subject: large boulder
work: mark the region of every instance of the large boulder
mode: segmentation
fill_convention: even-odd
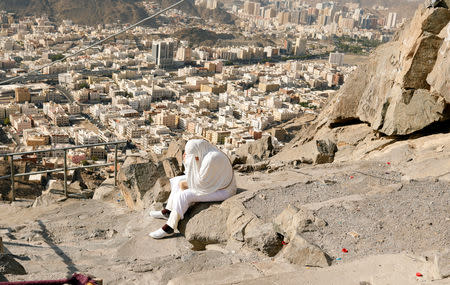
[[[114,178],[110,178],[110,179],[105,180],[95,191],[92,199],[97,200],[108,201],[112,201],[117,200],[118,197],[119,199],[120,192],[118,188],[119,187],[114,186]]]
[[[428,84],[431,86],[431,91],[435,91],[442,96],[445,100],[447,104],[450,104],[450,42],[450,22],[442,31],[440,35],[444,40],[444,42],[439,50],[436,62],[440,64],[435,64],[434,68],[428,76],[427,79]]]
[[[47,189],[38,197],[37,197],[32,205],[32,207],[46,207],[66,199],[66,198],[64,194],[64,190],[63,181],[57,180],[51,180],[48,182]]]
[[[189,209],[184,218],[178,225],[178,230],[185,235],[186,239],[194,246],[194,249],[200,250],[204,249],[206,245],[211,244],[226,243],[228,239],[227,230],[227,219],[229,211],[220,207],[220,205],[209,203],[197,203]]]
[[[446,30],[450,19],[450,10],[443,8],[419,8],[411,22],[401,31],[397,34],[393,41],[378,47],[370,57],[368,63],[361,66],[353,73],[335,97],[331,99],[312,127],[314,129],[311,133],[313,137],[319,129],[356,120],[367,122],[373,129],[388,135],[407,135],[422,129],[438,120],[446,119],[446,115],[442,111],[443,105],[448,104],[437,99],[448,94],[448,76],[443,76],[449,72],[448,55],[448,35]],[[403,121],[415,121],[409,125]]]
[[[283,249],[279,254],[279,258],[287,261],[291,263],[304,266],[325,267],[329,266],[331,263],[331,258],[318,247],[308,242],[298,234],[296,234]]]
[[[285,240],[289,240],[297,234],[300,234],[304,232],[308,232],[315,231],[322,227],[326,226],[327,224],[323,219],[318,217],[311,211],[307,209],[301,208],[297,208],[294,206],[290,205],[280,213],[274,220],[274,224],[277,231],[285,236]]]
[[[337,146],[331,139],[327,138],[322,139],[310,141],[300,146],[297,152],[294,156],[291,156],[292,159],[300,158],[301,162],[311,164],[311,163],[318,164],[330,163],[334,161],[335,154],[337,150]]]
[[[273,160],[312,162],[334,162],[333,152],[336,144],[338,161],[345,161],[347,156],[353,159],[360,159],[369,152],[382,148],[390,142],[385,138],[394,139],[396,135],[406,136],[414,134],[436,123],[448,122],[450,118],[450,64],[449,60],[450,44],[450,10],[442,7],[426,8],[422,6],[416,12],[413,18],[396,34],[391,42],[379,46],[370,56],[367,63],[361,65],[351,74],[337,94],[330,99],[315,121],[308,127],[300,131],[296,138],[287,145]],[[354,130],[355,125],[366,124],[358,133],[367,136],[348,141],[340,133]]]
[[[166,175],[168,178],[172,178],[178,176],[182,174],[181,167],[180,169],[179,164],[177,158],[173,157],[168,157],[162,161],[163,165]]]
[[[241,158],[241,160],[248,164],[254,164],[262,161],[267,159],[272,156],[273,156],[274,152],[274,147],[272,143],[272,136],[265,136],[259,140],[245,144],[240,147],[236,150],[236,155]]]
[[[156,182],[161,177],[165,177],[165,172],[162,163],[156,163],[151,160],[140,157],[131,156],[126,158],[118,173],[118,186],[127,206],[132,209],[138,210],[142,210],[144,207],[143,199],[145,194],[152,189]]]
[[[170,194],[171,190],[170,182],[168,178],[166,177],[159,177],[151,189],[144,194],[143,203],[146,208],[150,205],[154,204],[155,203],[162,203],[166,202]]]
[[[384,123],[381,131],[388,134],[402,135],[409,134],[422,129],[434,122],[440,121],[446,105],[443,98],[436,94],[431,94],[428,90],[422,89],[418,89],[413,92],[397,89],[399,93],[403,93],[403,95],[394,97],[386,111],[384,118]]]
[[[183,139],[179,139],[179,140],[172,141],[169,145],[167,152],[164,157],[169,158],[173,157],[177,159],[179,169],[183,169],[183,155],[185,147],[187,141]]]
[[[245,230],[245,235],[244,237],[246,245],[251,248],[261,252],[271,257],[276,255],[280,251],[282,247],[282,237],[276,232],[273,223],[267,223],[263,224],[259,221],[253,219],[248,225]]]

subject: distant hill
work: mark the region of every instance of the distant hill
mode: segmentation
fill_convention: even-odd
[[[138,6],[136,0],[78,0],[74,1],[68,0],[2,0],[0,3],[0,9],[17,13],[20,16],[33,16],[46,15],[58,21],[69,19],[77,24],[92,25],[107,23],[114,23],[118,20],[125,23],[130,22],[135,22],[143,18],[147,15],[144,9]]]
[[[111,23],[115,23],[119,20],[123,23],[134,23],[148,16],[144,8],[138,4],[143,0],[41,0],[0,0],[0,10],[5,10],[9,12],[14,12],[21,16],[39,16],[44,14],[57,21],[68,19],[72,20],[75,24],[92,25]],[[233,17],[225,11],[219,9],[214,11],[201,8],[194,5],[191,0],[188,0],[178,8],[191,15],[200,17],[204,19],[212,18],[221,23],[234,23]],[[177,2],[177,0],[158,0],[162,7],[166,7]]]
[[[206,9],[206,7],[200,7],[195,5],[192,0],[187,0],[186,2],[180,5],[177,9],[181,10],[191,15],[199,17],[203,19],[213,19],[217,22],[227,24],[233,24],[235,20],[235,17],[224,10],[220,8],[214,10]],[[180,0],[159,0],[159,2],[162,7],[166,7],[175,3]]]

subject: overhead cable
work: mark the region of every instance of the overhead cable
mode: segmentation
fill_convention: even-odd
[[[0,82],[0,86],[1,85],[14,81],[20,78],[24,78],[32,74],[40,71],[55,64],[63,61],[67,59],[78,55],[88,50],[105,42],[110,39],[115,37],[141,24],[148,20],[153,18],[179,5],[187,0],[180,0],[180,1],[166,8],[161,10],[154,14],[148,17],[143,19],[136,23],[126,28],[95,43],[76,52],[72,54],[66,56],[61,59],[52,62],[39,68],[30,71],[26,74],[8,79],[4,81]]]

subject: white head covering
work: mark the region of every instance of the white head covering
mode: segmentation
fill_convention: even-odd
[[[233,171],[228,157],[214,146],[207,141],[202,139],[195,139],[187,142],[185,148],[185,153],[186,155],[184,164],[187,178],[188,188],[196,193],[196,194],[201,195],[212,193],[229,185],[233,178]]]

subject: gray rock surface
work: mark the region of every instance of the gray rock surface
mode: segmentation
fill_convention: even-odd
[[[274,153],[274,147],[272,143],[272,136],[265,136],[258,140],[243,145],[236,150],[236,155],[240,157],[242,161],[248,164],[254,164],[262,161],[271,157]]]
[[[183,139],[178,139],[180,140],[173,141],[170,143],[166,154],[165,153],[165,158],[169,158],[173,157],[177,159],[179,169],[183,169],[183,155],[185,146],[187,141]]]
[[[166,202],[169,196],[171,191],[170,182],[168,178],[164,176],[157,179],[157,180],[151,189],[145,193],[142,200],[145,208],[147,208],[151,205],[155,203],[162,203]]]
[[[283,258],[291,263],[299,265],[307,266],[322,267],[328,267],[331,263],[330,257],[325,253],[318,247],[309,243],[303,238],[299,234],[295,234],[293,237],[280,253],[279,258]]]
[[[443,96],[448,105],[450,102],[450,41],[450,23],[445,27],[443,28],[441,34],[444,41],[438,53],[436,61],[440,64],[435,64],[434,68],[429,74],[427,78],[428,85],[431,85],[431,90],[435,91]]]
[[[42,196],[37,197],[34,202],[32,206],[33,207],[46,207],[65,199],[64,192],[63,182],[62,182],[58,180],[50,180],[47,187],[47,190],[43,191],[41,195]]]
[[[253,249],[260,251],[265,254],[269,256],[274,256],[281,250],[282,244],[282,240],[280,236],[276,232],[272,223],[261,224],[261,223],[255,221],[249,223],[245,230],[245,242],[247,246]]]
[[[198,203],[190,209],[188,214],[179,226],[179,230],[183,233],[188,241],[193,245],[195,249],[204,249],[206,245],[211,244],[226,243],[228,239],[226,223],[227,225],[228,210],[220,207],[220,205],[216,205],[209,203]]]
[[[114,178],[112,178],[104,181],[95,191],[92,199],[97,200],[108,201],[112,201],[117,200],[118,196],[120,192],[118,188],[114,186]]]
[[[172,178],[181,175],[182,172],[179,166],[179,164],[177,158],[173,157],[168,157],[170,158],[167,158],[162,161],[165,172],[167,177],[170,178]]]
[[[450,249],[447,249],[443,251],[435,254],[434,260],[434,264],[437,270],[438,276],[439,278],[443,279],[449,277],[450,277]]]
[[[141,157],[127,157],[127,158],[121,167],[118,173],[118,186],[125,200],[126,204],[129,208],[139,210],[144,208],[143,198],[146,193],[150,191],[160,177],[165,177],[165,172],[162,163],[156,163],[148,159],[145,159]]]

